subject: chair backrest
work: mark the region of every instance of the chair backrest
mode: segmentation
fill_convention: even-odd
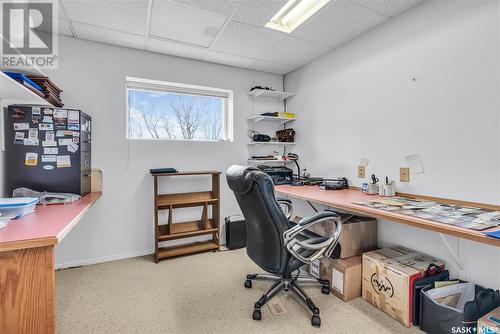
[[[268,272],[278,275],[282,274],[285,270],[289,255],[284,245],[283,234],[288,228],[288,221],[278,203],[276,202],[274,194],[274,186],[271,178],[265,173],[256,168],[234,165],[227,170],[227,181],[230,188],[234,193],[245,219],[247,230],[247,253],[252,260],[263,269]]]

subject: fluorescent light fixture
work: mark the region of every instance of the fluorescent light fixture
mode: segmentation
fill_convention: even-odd
[[[289,33],[291,32],[303,23],[310,17],[330,1],[331,0],[289,0],[265,26],[269,28]]]

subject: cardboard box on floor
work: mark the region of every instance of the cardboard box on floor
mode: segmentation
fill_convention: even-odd
[[[440,260],[419,252],[399,246],[389,247],[369,252],[363,254],[362,267],[362,298],[397,320],[406,327],[410,327],[412,323],[411,315],[412,313],[413,284],[416,279],[424,276],[426,271],[431,263],[444,268],[444,262]]]
[[[361,255],[365,252],[373,250],[377,248],[377,220],[373,218],[367,217],[355,216],[342,225],[342,231],[339,242],[341,249],[340,259],[344,259],[356,256]],[[329,236],[333,229],[334,223],[325,220],[309,228],[309,230],[322,236]],[[341,215],[341,217],[346,216],[348,215]]]
[[[484,334],[500,334],[500,307],[498,307],[482,317],[478,320],[477,329],[479,333]]]
[[[320,275],[321,279],[327,279],[330,283],[330,289],[332,293],[344,301],[348,301],[357,297],[361,296],[361,282],[362,260],[361,256],[357,256],[346,259],[340,259],[336,260],[329,258],[322,258],[320,261]]]

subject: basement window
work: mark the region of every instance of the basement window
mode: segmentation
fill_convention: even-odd
[[[233,92],[229,90],[144,79],[138,78],[126,77],[127,105],[127,139],[138,140],[166,140],[189,141],[233,141]]]

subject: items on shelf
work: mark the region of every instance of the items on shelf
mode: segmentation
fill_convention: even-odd
[[[289,129],[285,129],[276,131],[276,136],[279,142],[294,142],[295,134],[295,130],[291,128],[287,128]]]
[[[22,73],[3,71],[9,77],[23,85],[25,87],[39,96],[43,98],[45,98],[45,94],[43,93],[43,89],[36,83],[29,78],[24,74]]]
[[[45,95],[45,99],[53,105],[57,107],[63,107],[64,105],[59,94],[63,91],[55,85],[48,77],[44,76],[32,76],[30,75],[27,77],[41,87],[42,91]]]
[[[261,116],[275,117],[288,118],[294,119],[296,118],[296,114],[295,113],[287,112],[269,112],[265,113],[262,113]]]
[[[258,86],[258,85],[253,87],[249,90],[252,91],[258,89],[268,90],[270,91],[274,91],[276,90],[271,87],[266,87]]]
[[[263,134],[255,130],[251,129],[248,131],[248,135],[252,140],[254,142],[269,142],[271,141],[271,137],[269,135]]]
[[[215,250],[219,250],[219,228],[220,206],[220,171],[193,171],[191,172],[184,172],[166,173],[160,172],[156,173],[150,172],[154,180],[154,218],[155,240],[155,260],[157,264],[160,259],[206,251]],[[185,176],[201,176],[210,174],[212,183],[211,190],[195,192],[179,193],[160,194],[158,178],[162,176],[164,177]],[[175,208],[203,207],[201,218],[199,220],[179,222],[173,222],[173,212]],[[191,243],[174,246],[160,247],[161,242],[204,235],[211,235],[212,239],[207,241]],[[159,222],[159,212],[163,210],[168,210],[167,221],[164,225]],[[209,208],[211,208],[211,217],[210,219]]]

